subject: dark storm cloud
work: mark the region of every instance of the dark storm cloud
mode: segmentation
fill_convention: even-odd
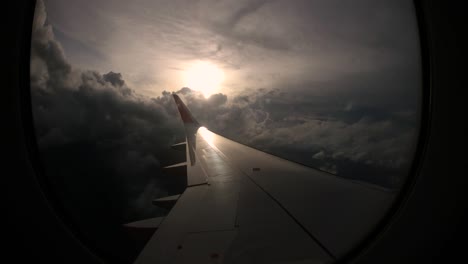
[[[44,81],[47,79],[48,82],[59,82],[63,81],[63,77],[70,73],[71,69],[71,65],[66,61],[63,49],[59,43],[52,39],[54,39],[52,27],[46,22],[47,16],[46,18],[45,7],[42,1],[37,1],[36,10],[33,27],[33,36],[31,48],[31,55],[32,73],[31,77],[32,81],[39,85],[43,86],[45,85]],[[46,72],[41,70],[47,68]]]
[[[139,251],[121,232],[123,223],[164,214],[165,211],[152,205],[150,200],[167,195],[164,185],[164,175],[161,171],[161,167],[184,159],[183,155],[170,150],[170,145],[177,142],[183,135],[182,126],[179,121],[170,94],[166,93],[161,97],[152,99],[140,96],[132,91],[125,83],[121,74],[113,72],[102,74],[95,71],[73,69],[67,60],[59,42],[55,39],[51,26],[47,24],[43,2],[38,1],[36,10],[31,48],[31,89],[33,113],[38,145],[44,163],[47,179],[60,202],[89,241],[96,241],[96,247],[108,255],[116,258],[133,256]]]
[[[104,80],[111,83],[112,85],[117,86],[123,86],[125,82],[124,81],[122,78],[122,75],[119,73],[115,73],[111,71],[111,72],[108,73],[103,75]]]

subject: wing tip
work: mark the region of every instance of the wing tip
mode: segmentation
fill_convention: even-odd
[[[172,92],[173,97],[177,106],[178,110],[184,124],[192,124],[198,127],[202,126],[199,123],[193,116],[187,107],[183,102],[179,96],[174,92]]]

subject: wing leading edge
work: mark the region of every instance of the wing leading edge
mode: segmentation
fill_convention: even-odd
[[[232,141],[216,134],[201,126],[178,96],[173,95],[186,130],[187,184],[185,190],[177,198],[170,212],[161,223],[134,263],[329,263],[344,255],[366,236],[378,222],[393,198],[392,193],[333,176],[323,172],[288,161]]]

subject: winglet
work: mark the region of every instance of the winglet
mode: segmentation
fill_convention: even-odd
[[[185,125],[189,124],[194,125],[197,127],[199,127],[201,126],[198,122],[192,115],[186,106],[182,101],[178,95],[174,93],[172,93],[172,94],[177,106],[182,119]]]

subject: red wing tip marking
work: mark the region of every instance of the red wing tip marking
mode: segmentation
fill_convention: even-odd
[[[194,118],[186,106],[177,94],[174,93],[172,94],[175,101],[180,114],[182,119],[185,124],[189,123],[194,124],[198,126],[199,125],[198,121]]]

